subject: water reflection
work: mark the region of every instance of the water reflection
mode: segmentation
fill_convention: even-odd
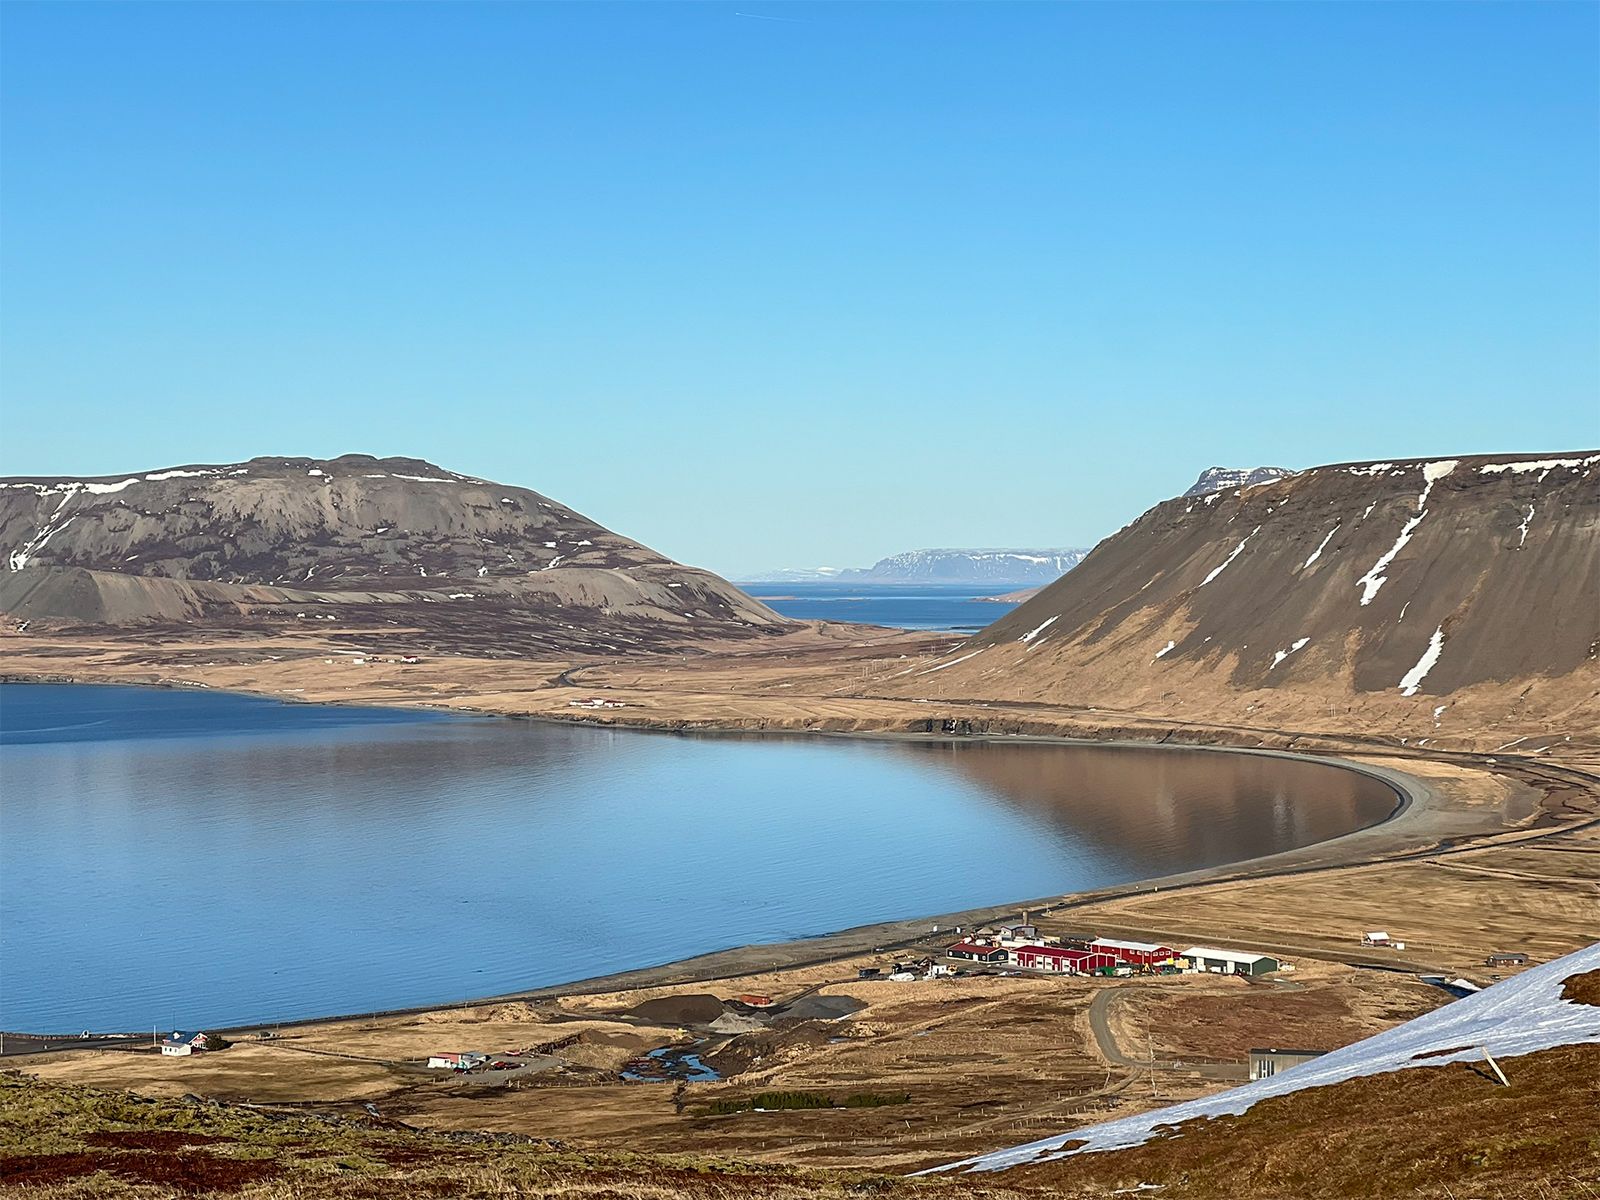
[[[41,1031],[192,1026],[445,1002],[656,963],[724,947],[1100,886],[1287,849],[1382,818],[1394,801],[1382,785],[1318,765],[1194,752],[773,738],[689,738],[499,720],[284,705],[244,697],[111,688],[0,686],[0,1028]]]

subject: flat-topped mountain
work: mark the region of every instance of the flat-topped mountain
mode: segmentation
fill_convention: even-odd
[[[899,695],[1039,701],[1283,729],[1367,728],[1432,739],[1466,727],[1507,730],[1506,742],[1532,729],[1595,729],[1600,699],[1600,452],[1577,452],[1332,465],[1256,485],[1165,501],[1101,543],[1079,567],[948,654],[887,683]]]
[[[1079,563],[1089,551],[1080,548],[1016,549],[981,549],[927,549],[893,555],[880,560],[867,570],[848,573],[847,578],[864,582],[904,583],[974,583],[1021,584],[1051,582]]]
[[[711,573],[681,565],[539,493],[451,472],[422,460],[349,455],[329,460],[267,456],[236,464],[188,466],[99,478],[11,478],[0,481],[0,547],[7,557],[0,578],[0,608],[20,618],[117,625],[284,619],[417,624],[449,642],[491,651],[512,641],[621,650],[642,641],[740,634],[786,626],[782,618]]]
[[[1080,548],[1019,549],[949,548],[911,551],[884,557],[869,568],[822,567],[807,569],[782,569],[770,571],[758,576],[761,582],[826,582],[929,585],[936,584],[1022,585],[1052,582],[1083,559],[1088,550]]]
[[[1268,466],[1252,468],[1233,468],[1217,466],[1203,471],[1192,486],[1184,493],[1184,497],[1193,497],[1233,488],[1258,485],[1287,477],[1295,473],[1285,468]]]

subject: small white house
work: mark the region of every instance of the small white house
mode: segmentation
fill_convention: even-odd
[[[432,1069],[444,1069],[464,1071],[487,1061],[487,1056],[480,1053],[447,1053],[430,1056],[426,1065]]]
[[[170,1035],[162,1039],[160,1050],[163,1056],[176,1057],[190,1056],[198,1051],[205,1051],[212,1048],[207,1035],[202,1032],[173,1031]]]

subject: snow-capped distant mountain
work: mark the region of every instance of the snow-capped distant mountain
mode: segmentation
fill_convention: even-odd
[[[769,570],[748,573],[740,577],[740,581],[769,583],[778,582],[825,582],[851,573],[851,569],[823,566],[814,568],[777,568]]]
[[[845,578],[867,582],[900,583],[974,583],[1031,584],[1052,582],[1081,561],[1088,553],[1087,548],[1049,548],[1045,549],[928,549],[902,553],[881,559],[869,569],[845,572]]]
[[[1195,484],[1182,495],[1186,497],[1200,496],[1227,489],[1268,483],[1297,473],[1281,467],[1231,468],[1218,466],[1208,469],[1199,476]]]
[[[842,568],[780,569],[744,577],[749,582],[819,582],[832,581],[880,584],[960,584],[1043,585],[1054,581],[1088,555],[1088,548],[1052,548],[1044,549],[930,549],[907,552],[883,558],[869,568]]]

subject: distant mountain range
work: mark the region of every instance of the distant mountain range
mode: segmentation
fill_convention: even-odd
[[[808,569],[780,569],[749,577],[749,581],[770,582],[822,582],[831,580],[875,584],[952,584],[1039,585],[1053,582],[1089,554],[1087,548],[1007,549],[979,548],[945,548],[911,551],[882,558],[870,568],[821,567]]]
[[[1200,474],[1196,482],[1182,495],[1185,499],[1229,489],[1264,484],[1288,477],[1296,473],[1285,468],[1269,466],[1250,468],[1232,468],[1219,466],[1210,468]]]

